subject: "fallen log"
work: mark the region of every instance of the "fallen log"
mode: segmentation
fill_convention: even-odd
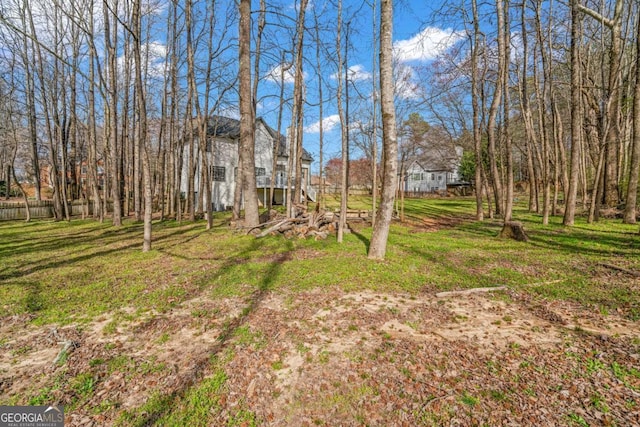
[[[477,293],[483,293],[504,290],[509,289],[505,286],[498,286],[496,287],[491,287],[473,288],[464,290],[454,291],[449,291],[436,293],[436,298],[441,298],[451,296],[460,296],[472,294]]]
[[[640,277],[640,272],[631,270],[611,264],[605,263],[600,263],[601,266],[614,270],[619,271],[632,276],[636,277]]]
[[[254,234],[256,238],[261,238],[266,236],[279,234],[289,239],[294,238],[304,239],[312,237],[316,240],[326,239],[330,235],[334,233],[337,227],[336,221],[338,217],[335,213],[327,211],[322,211],[317,208],[311,211],[303,210],[303,206],[297,206],[296,216],[292,218],[279,214],[275,215],[273,210],[269,220],[249,229],[247,233]],[[360,218],[353,218],[352,220],[357,220]]]
[[[277,230],[282,226],[292,221],[291,219],[287,218],[264,230],[256,236],[256,238],[260,238],[264,237]]]

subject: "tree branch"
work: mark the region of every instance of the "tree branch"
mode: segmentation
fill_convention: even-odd
[[[579,4],[578,5],[578,9],[583,13],[591,17],[596,20],[601,22],[608,27],[611,28],[614,26],[614,20],[605,17],[599,13],[583,5]]]

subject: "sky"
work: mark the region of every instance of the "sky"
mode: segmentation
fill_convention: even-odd
[[[341,136],[335,93],[337,84],[335,46],[337,16],[335,3],[310,1],[306,16],[307,26],[304,71],[305,91],[307,104],[304,108],[304,146],[314,157],[314,172],[318,173],[319,145],[318,76],[324,80],[324,161],[340,155]],[[394,54],[397,64],[397,78],[404,83],[397,88],[397,99],[411,101],[418,93],[416,68],[428,67],[435,57],[460,39],[460,33],[452,14],[442,13],[435,19],[433,13],[450,3],[445,0],[396,0],[394,4]],[[343,0],[343,20],[349,23],[349,48],[347,53],[350,84],[350,121],[354,128],[359,122],[366,123],[372,108],[374,67],[373,62],[378,56],[378,45],[373,40],[372,0]],[[298,0],[266,0],[269,11],[267,18],[267,31],[270,39],[263,47],[261,65],[257,114],[273,127],[277,128],[281,69],[280,51],[291,50]],[[153,25],[146,37],[146,44],[150,59],[148,75],[151,80],[155,80],[154,93],[148,96],[149,102],[159,105],[162,92],[161,80],[166,64],[170,59],[167,55],[170,35],[166,25],[169,2],[162,0],[147,0],[150,19]],[[197,9],[216,3],[216,17],[223,50],[227,56],[226,61],[214,64],[214,79],[233,79],[237,74],[237,52],[231,46],[237,43],[237,28],[224,26],[224,22],[233,22],[237,15],[235,0],[219,0],[214,3],[207,1],[195,2]],[[48,30],[46,21],[49,0],[30,0],[30,6],[34,14],[40,40],[46,44]],[[324,29],[319,36],[327,46],[320,69],[315,65],[314,24],[314,10],[318,12],[318,18]],[[214,113],[233,117],[238,115],[237,102],[232,99]],[[23,0],[2,0],[2,6],[4,15],[10,16],[12,11],[19,11]],[[293,90],[293,75],[290,70],[285,76],[284,97],[291,97]],[[95,2],[96,31],[99,36],[102,17],[101,2]],[[283,110],[282,123],[283,134],[291,121],[290,105]],[[98,36],[96,40],[98,51],[104,53],[103,44]],[[257,12],[260,1],[252,0],[252,11]],[[196,9],[195,20],[205,15]],[[379,29],[379,11],[376,15],[376,30]],[[181,72],[186,73],[186,66],[183,62]],[[356,151],[352,158],[363,156]],[[207,58],[200,57],[198,62],[203,63]],[[120,60],[120,66],[124,67],[124,61]],[[200,21],[202,28],[207,24]],[[207,49],[202,43],[201,50]]]
[[[461,39],[462,34],[454,22],[447,22],[444,17],[432,18],[433,13],[442,6],[437,2],[413,1],[395,1],[394,20],[394,56],[397,62],[398,80],[407,81],[396,88],[398,98],[409,100],[417,95],[416,67],[427,67],[436,57]],[[377,62],[378,46],[372,42],[373,26],[371,4],[345,0],[344,7],[345,20],[349,22],[349,41],[348,62],[350,81],[350,101],[351,105],[350,120],[354,128],[373,107],[372,100],[373,86],[372,79],[374,72],[372,65],[375,56]],[[319,126],[316,69],[315,64],[305,63],[305,84],[307,88],[307,105],[304,112],[305,121],[304,146],[314,157],[314,173],[318,173],[319,145]],[[336,102],[330,100],[324,104],[324,163],[330,158],[340,156],[341,148],[340,122]],[[277,120],[273,107],[279,103],[275,100],[258,105],[258,114],[263,116],[274,127]],[[264,91],[269,91],[280,79],[279,66],[271,70],[272,81],[267,80],[260,85]],[[333,87],[334,92],[337,84],[335,65],[329,67],[333,72],[321,71],[328,85]],[[293,74],[285,75],[285,90],[292,90]],[[361,158],[363,154],[355,148],[352,151],[352,158]],[[335,30],[326,34],[325,38],[335,37]],[[312,23],[313,16],[307,12],[307,22]],[[308,51],[307,55],[314,56],[316,51]],[[376,22],[377,31],[380,23]],[[333,12],[326,11],[327,16]],[[310,57],[311,62],[316,60]]]

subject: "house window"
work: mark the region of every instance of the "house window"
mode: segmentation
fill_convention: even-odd
[[[431,179],[432,181],[435,180],[435,175],[433,172],[431,175]]]
[[[422,181],[423,179],[423,174],[421,173],[413,173],[411,179],[415,181]]]
[[[438,181],[442,181],[442,175],[438,175]]]
[[[255,175],[258,177],[267,175],[266,174],[266,169],[262,167],[256,167],[255,170]]]
[[[211,169],[211,174],[213,181],[224,182],[226,173],[225,167],[221,166],[212,166]]]

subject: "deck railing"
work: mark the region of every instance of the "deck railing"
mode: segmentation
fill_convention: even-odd
[[[256,184],[257,188],[262,188],[266,189],[271,187],[271,177],[267,176],[256,176]],[[286,176],[277,176],[274,185],[274,189],[285,189],[287,186],[287,180]],[[307,195],[312,201],[316,201],[316,190],[311,187],[312,186],[307,186],[307,188],[303,189],[303,193]]]

